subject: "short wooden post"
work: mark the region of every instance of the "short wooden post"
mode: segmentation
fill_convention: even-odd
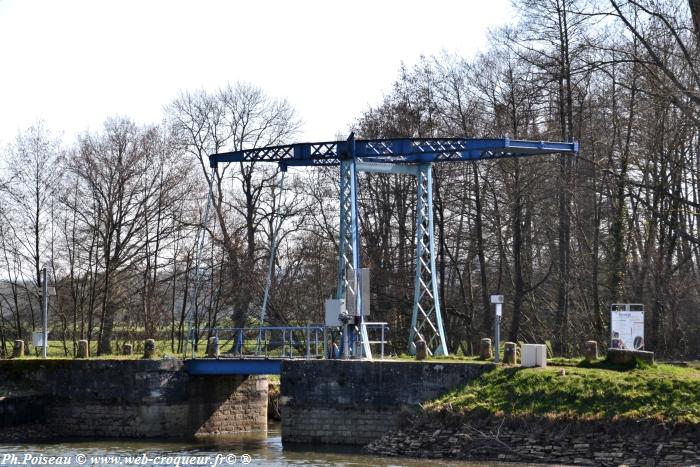
[[[491,338],[482,338],[480,342],[480,360],[486,360],[492,358],[492,353]]]
[[[89,350],[88,341],[86,340],[79,340],[77,349],[76,358],[89,358]]]
[[[133,353],[133,345],[131,344],[126,344],[126,343],[122,345],[122,355],[132,355]]]
[[[145,340],[144,349],[144,353],[143,358],[146,359],[154,358],[156,353],[156,349],[155,340],[153,339],[147,339]]]
[[[18,339],[14,341],[13,351],[12,354],[12,358],[22,358],[24,355],[24,341],[20,339]]]
[[[585,358],[587,362],[592,362],[598,359],[598,345],[597,341],[593,340],[589,340],[585,342]]]
[[[427,358],[427,346],[425,342],[421,340],[422,341],[418,341],[415,343],[416,351],[416,360],[423,360]]]
[[[505,342],[504,347],[504,353],[503,364],[514,365],[517,363],[517,344],[513,342]]]
[[[218,358],[219,356],[219,352],[218,337],[214,336],[209,338],[207,348],[207,357],[210,358]]]

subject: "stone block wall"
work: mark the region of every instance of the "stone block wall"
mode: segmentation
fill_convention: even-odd
[[[262,431],[267,430],[268,386],[267,376],[230,376],[222,376],[192,377],[190,382],[189,417],[194,421],[195,435],[210,434],[227,434],[244,431]]]
[[[402,361],[364,361],[319,360],[315,361],[286,361],[282,364],[280,405],[282,414],[282,442],[287,443],[310,443],[364,445],[399,427],[404,417],[415,410],[420,403],[434,398],[477,377],[494,367],[488,364],[442,363]]]
[[[60,437],[188,437],[195,435],[267,430],[267,377],[250,376],[191,376],[185,372],[181,359],[163,360],[32,360],[0,361],[0,379],[12,380],[16,387],[22,387],[36,394],[26,398],[20,393],[5,399],[5,405],[17,407],[22,396],[24,401],[20,411],[25,415],[16,415],[14,425],[30,422],[41,423],[54,435]]]

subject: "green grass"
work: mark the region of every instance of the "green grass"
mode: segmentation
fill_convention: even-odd
[[[90,342],[90,358],[97,359],[116,359],[120,360],[139,359],[143,356],[143,342],[127,342],[133,344],[133,354],[129,356],[121,355],[121,344],[112,343],[112,354],[97,356],[97,341]],[[47,357],[51,359],[73,359],[73,347],[71,341],[65,342],[68,350],[68,355],[66,355],[62,342],[58,340],[49,340],[49,345]],[[156,340],[156,357],[163,357],[171,356],[175,357],[182,357],[182,353],[172,352],[170,340]],[[30,350],[29,355],[26,355],[22,358],[31,359],[42,358],[41,349],[33,347],[30,343]],[[205,355],[205,350],[206,344],[201,341],[196,355],[201,357]],[[191,356],[191,349],[188,345],[188,356]],[[11,352],[11,346],[7,348]]]
[[[481,360],[476,356],[450,355],[446,356],[442,356],[430,357],[424,361],[429,362],[459,362],[482,363],[493,363],[492,359],[487,361]],[[413,361],[417,361],[415,357],[416,356],[405,353],[395,356],[385,357],[386,360]]]
[[[568,366],[540,368],[501,367],[427,405],[428,410],[446,409],[463,413],[487,413],[495,415],[542,416],[553,418],[588,419],[625,419],[634,420],[647,419],[672,422],[700,423],[700,369],[662,364],[650,366],[643,365],[632,368],[612,367],[602,361],[591,364],[574,366],[567,362]]]
[[[115,359],[119,360],[132,359],[140,359],[143,354],[143,341],[126,341],[133,345],[133,354],[129,356],[121,355],[121,345],[125,342],[112,342],[112,354],[97,356],[97,341],[93,340],[90,344],[90,354],[92,359]],[[47,357],[53,359],[70,359],[74,358],[73,351],[73,346],[71,341],[66,342],[68,352],[67,356],[63,346],[63,342],[59,340],[49,340],[49,345]],[[156,357],[183,357],[183,352],[173,352],[171,349],[171,340],[156,340]],[[231,350],[235,342],[233,339],[219,339],[219,349],[222,354]],[[254,339],[247,339],[245,342],[245,353],[250,354],[255,353],[257,343]],[[30,350],[29,355],[26,355],[22,358],[31,359],[42,358],[40,348],[36,348],[30,344]],[[200,357],[206,357],[206,340],[200,340],[195,356]],[[269,357],[279,356],[281,353],[281,347],[276,347],[268,352]],[[191,348],[188,342],[186,358],[190,358],[192,354]],[[12,349],[8,343],[7,348],[10,354]],[[296,356],[300,350],[295,348],[294,352]]]

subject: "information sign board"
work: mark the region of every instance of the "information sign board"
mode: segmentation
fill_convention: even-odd
[[[633,310],[627,309],[611,309],[611,347],[632,350],[639,350],[644,348],[644,311],[638,310]]]

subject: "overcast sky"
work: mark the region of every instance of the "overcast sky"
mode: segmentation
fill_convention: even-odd
[[[140,123],[160,121],[163,106],[183,90],[214,89],[229,82],[248,81],[264,89],[271,96],[288,98],[304,121],[302,141],[327,140],[347,131],[348,125],[389,90],[402,61],[412,66],[421,56],[447,51],[469,57],[486,47],[487,29],[511,21],[512,12],[509,0],[349,1],[198,1],[0,0],[0,144],[5,145],[23,128],[42,118],[53,132],[63,132],[67,140],[87,129],[98,130],[108,116],[126,115]]]

